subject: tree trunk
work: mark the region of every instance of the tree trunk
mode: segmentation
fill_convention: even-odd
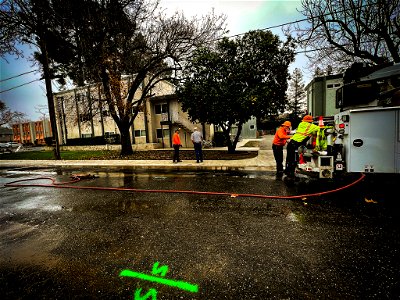
[[[238,126],[237,134],[236,135],[233,142],[230,139],[229,133],[228,135],[229,139],[228,140],[228,153],[235,153],[237,144],[238,143],[241,132],[242,131],[243,123],[239,123]]]
[[[230,138],[227,143],[228,149],[228,153],[235,153],[235,151],[236,145],[233,144],[230,140]]]
[[[120,123],[118,126],[121,136],[121,151],[120,155],[123,156],[129,155],[133,154],[133,152],[130,135],[129,128],[129,122],[125,122],[127,123]]]
[[[48,105],[49,115],[51,126],[53,139],[54,151],[54,156],[56,160],[61,160],[59,145],[58,135],[55,110],[51,82],[49,63],[47,48],[46,42],[40,37],[40,49],[42,53],[43,59],[43,70],[45,82],[47,99],[48,101]]]
[[[227,128],[222,127],[225,137],[227,144],[228,149],[228,153],[235,153],[236,144],[235,144],[231,141],[230,134],[231,128],[232,126],[230,125],[226,127]]]

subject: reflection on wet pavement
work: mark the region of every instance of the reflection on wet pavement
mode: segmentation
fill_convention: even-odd
[[[58,189],[35,187],[14,188],[4,187],[0,188],[0,292],[8,299],[35,298],[60,299],[72,298],[93,299],[132,299],[135,291],[140,288],[144,291],[157,288],[157,299],[322,299],[395,299],[399,294],[399,205],[380,191],[376,203],[364,201],[364,185],[343,192],[313,199],[300,200],[264,199],[210,195],[147,193],[116,191]],[[307,183],[301,187],[286,187],[281,181],[276,181],[272,172],[197,172],[177,173],[125,170],[20,170],[0,170],[1,184],[18,179],[55,174],[60,181],[67,180],[72,173],[88,172],[100,176],[95,179],[76,183],[85,186],[107,186],[143,189],[168,189],[280,195],[291,195],[325,188]],[[124,268],[150,275],[154,262],[169,266],[167,278],[198,284],[200,292],[193,294],[168,286],[118,275]]]

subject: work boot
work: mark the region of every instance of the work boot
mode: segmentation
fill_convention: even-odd
[[[276,174],[276,180],[281,180],[283,176],[283,171],[278,171]]]

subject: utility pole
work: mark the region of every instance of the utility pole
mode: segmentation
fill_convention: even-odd
[[[48,102],[49,115],[50,119],[51,126],[53,139],[54,152],[54,156],[56,160],[61,160],[59,145],[58,135],[55,110],[51,82],[51,77],[49,65],[49,61],[46,42],[42,37],[39,37],[39,43],[41,52],[43,57],[43,61],[42,63],[45,83],[46,89],[46,94]]]

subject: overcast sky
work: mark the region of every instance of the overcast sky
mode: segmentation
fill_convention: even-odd
[[[165,8],[168,13],[176,10],[183,11],[186,16],[190,17],[194,15],[204,15],[210,12],[213,7],[216,14],[225,14],[227,17],[226,23],[229,31],[228,36],[232,36],[252,30],[263,29],[302,19],[304,18],[298,11],[300,8],[300,0],[275,1],[265,0],[254,1],[236,0],[161,0],[161,7]],[[35,107],[42,105],[47,105],[46,95],[43,80],[39,82],[40,72],[33,72],[23,75],[20,74],[39,69],[32,62],[28,60],[31,50],[25,46],[25,52],[27,57],[17,59],[8,55],[5,59],[0,58],[0,67],[1,71],[0,80],[0,99],[6,103],[9,108],[25,113],[30,120],[39,120],[40,114],[35,112]],[[306,69],[306,61],[303,55],[298,55],[295,62],[290,67],[291,72],[295,67],[300,68],[303,72],[305,84],[309,82],[311,72]],[[279,27],[270,30],[275,34],[279,35],[283,38],[281,27]],[[19,76],[8,80],[4,80],[15,76]],[[52,89],[56,89],[55,84]]]

